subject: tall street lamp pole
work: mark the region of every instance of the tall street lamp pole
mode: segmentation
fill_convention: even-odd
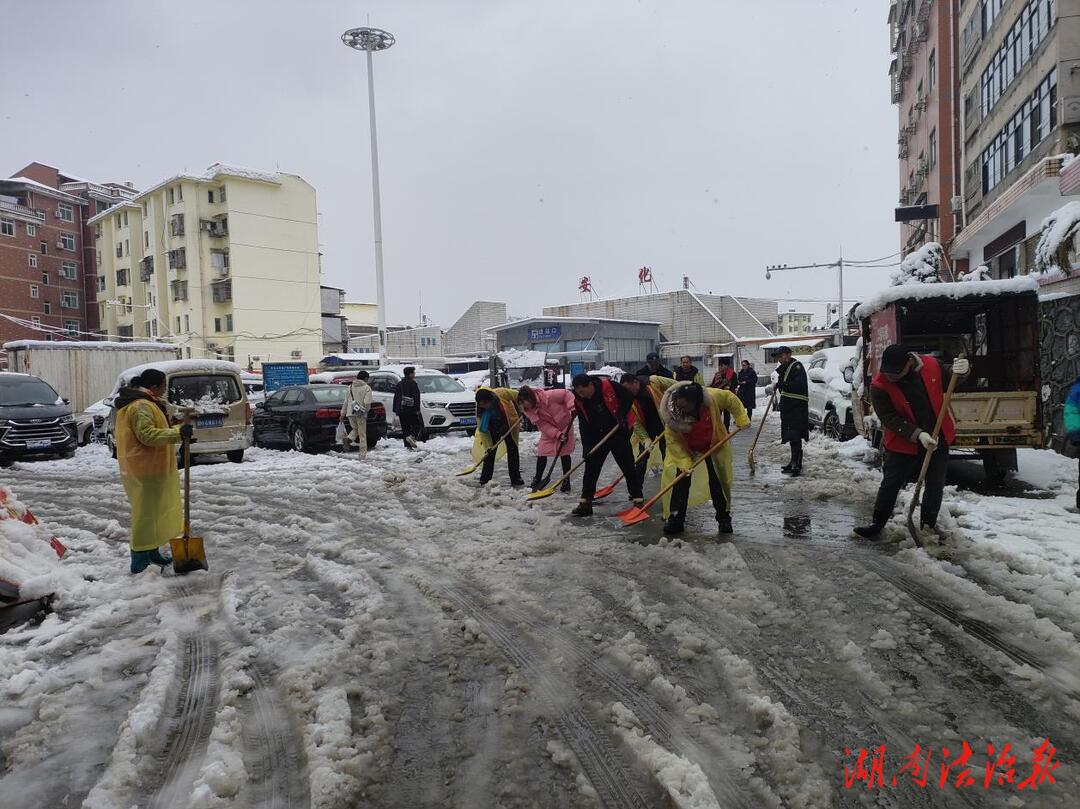
[[[847,330],[846,316],[844,310],[843,278],[844,262],[841,248],[841,254],[837,262],[808,264],[791,266],[787,265],[771,265],[766,267],[765,276],[767,280],[771,279],[772,273],[790,270],[796,270],[826,268],[838,268],[838,316],[837,345],[842,346],[844,336]]]
[[[365,51],[367,59],[367,69],[372,176],[375,257],[378,317],[378,349],[380,365],[385,365],[387,357],[387,338],[385,292],[384,287],[380,189],[372,53],[390,48],[396,42],[393,35],[380,29],[364,27],[347,30],[342,36],[342,42],[353,49]]]

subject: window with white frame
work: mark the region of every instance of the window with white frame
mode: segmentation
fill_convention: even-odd
[[[74,217],[72,205],[65,203],[58,203],[56,214],[58,219],[68,222],[74,222]]]
[[[26,230],[27,236],[36,236],[36,224],[26,223]]]
[[[52,306],[50,302],[46,301],[43,304],[43,312],[47,315],[51,315],[52,311]]]
[[[48,286],[50,283],[49,276],[48,272],[42,272],[41,282],[44,286]]]
[[[64,291],[61,296],[61,308],[78,308],[78,293],[71,291]]]
[[[59,243],[63,250],[75,251],[75,238],[74,234],[62,232],[59,239]]]
[[[40,289],[38,285],[30,284],[30,299],[38,299],[40,296]]]
[[[79,331],[79,321],[77,320],[66,319],[63,321],[65,333],[72,336],[78,335]]]
[[[101,293],[106,291],[107,286],[106,277],[102,275],[96,277],[96,288],[97,292]]]
[[[13,237],[15,236],[15,223],[13,220],[5,219],[0,219],[0,234]]]
[[[31,320],[32,326],[37,327],[41,327],[41,318],[38,316],[31,316]]]
[[[75,280],[77,276],[77,266],[75,262],[65,261],[61,263],[60,273],[60,277],[70,280]]]
[[[30,268],[36,268],[38,265],[38,258],[36,254],[30,253],[32,254],[28,254],[28,260]]]

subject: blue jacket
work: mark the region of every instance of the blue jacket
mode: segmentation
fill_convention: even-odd
[[[1073,443],[1080,444],[1080,379],[1079,377],[1072,387],[1066,399],[1064,410],[1064,426],[1068,437]]]

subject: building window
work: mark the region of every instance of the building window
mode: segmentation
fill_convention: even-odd
[[[59,274],[61,278],[64,278],[70,280],[75,280],[77,276],[77,263],[64,261],[66,262],[62,262]]]
[[[39,244],[39,252],[43,255],[48,255],[48,243],[42,240]]]
[[[174,302],[185,301],[188,299],[188,288],[186,280],[175,280],[170,283],[172,294],[172,298]]]
[[[148,201],[144,201],[142,204],[142,210],[144,218],[148,217],[149,213],[148,207]]]
[[[226,190],[224,186],[223,186],[218,189],[218,196],[219,202],[223,203],[226,202]]]
[[[64,319],[64,329],[66,334],[74,336],[79,334],[79,320]]]
[[[228,313],[225,317],[225,331],[229,332],[233,332],[233,315]]]
[[[95,277],[96,285],[96,291],[101,293],[106,291],[106,280],[105,276],[100,275]]]
[[[222,322],[221,318],[215,317],[214,320],[214,331],[220,333],[222,330]]]
[[[928,138],[928,165],[929,169],[933,169],[937,163],[937,138],[936,129],[932,129]]]
[[[993,139],[980,157],[983,196],[987,194],[1000,183],[1050,134],[1054,125],[1057,87],[1056,80],[1056,68],[1052,68],[1049,73],[1036,89],[1020,106],[1017,112]]]
[[[186,248],[180,248],[178,249],[168,251],[169,269],[182,269],[186,268]]]
[[[115,274],[117,287],[124,287],[130,285],[130,269],[120,269],[122,270],[117,270]]]
[[[148,231],[144,231],[144,249],[148,249],[149,247],[149,233]]]
[[[32,268],[36,268],[38,265],[38,256],[32,253],[28,255],[29,267]]]
[[[36,225],[34,224],[26,223],[26,232],[27,236],[36,236]]]
[[[123,219],[123,223],[124,227],[128,227],[129,221],[128,217],[128,213],[126,210],[122,213]]]
[[[176,332],[180,334],[181,328],[181,319],[179,315],[177,315],[176,318]]]
[[[210,188],[207,193],[208,193],[208,203],[213,204],[215,200],[214,199],[214,191]]]
[[[31,283],[30,288],[30,299],[38,299],[40,296],[40,287]]]
[[[13,237],[15,236],[15,223],[13,220],[5,219],[0,219],[0,234]]]
[[[38,316],[32,316],[31,319],[32,326],[37,327],[41,327],[41,318]]]
[[[189,315],[185,314],[184,317],[184,331],[190,334],[190,324]]]
[[[50,302],[46,301],[47,302],[43,302],[43,313],[47,315],[51,315],[51,311],[52,311]]]
[[[75,239],[74,234],[66,233],[61,233],[59,240],[59,246],[63,249],[71,251],[75,251]]]
[[[119,231],[122,227],[122,219],[120,214],[115,215],[115,229]]]
[[[70,291],[64,291],[61,295],[61,308],[78,308],[78,296],[76,292]]]
[[[56,213],[58,219],[68,222],[74,222],[73,207],[69,204],[63,203],[59,203]]]
[[[928,87],[928,93],[933,91],[936,84],[936,51],[931,51],[931,52],[928,58],[927,69],[928,73],[927,77]]]
[[[41,281],[44,286],[49,286],[50,282],[49,280],[49,276],[48,272],[42,272],[41,277]]]
[[[1005,35],[999,48],[994,54],[980,78],[981,109],[983,118],[990,112],[1011,84],[1030,61],[1055,24],[1056,0],[1030,0],[1021,10],[1017,21]]]
[[[124,246],[124,255],[129,257],[130,253],[129,244],[129,240],[125,238],[123,248]]]
[[[175,237],[183,236],[185,231],[184,226],[184,216],[183,212],[178,214],[175,214],[171,217],[170,228],[171,235]]]

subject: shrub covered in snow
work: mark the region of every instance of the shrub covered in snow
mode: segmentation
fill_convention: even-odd
[[[921,283],[937,283],[941,281],[939,273],[944,260],[944,253],[941,245],[936,242],[929,242],[907,256],[901,263],[899,269],[892,273],[891,277],[893,286]]]
[[[980,265],[969,272],[960,274],[958,280],[962,282],[985,281],[992,280],[991,270],[985,265]]]
[[[1080,228],[1080,201],[1071,201],[1055,211],[1045,219],[1042,225],[1040,239],[1035,250],[1035,267],[1040,272],[1060,271],[1066,274],[1071,274],[1071,268],[1068,261],[1061,262],[1062,248],[1067,251]]]

